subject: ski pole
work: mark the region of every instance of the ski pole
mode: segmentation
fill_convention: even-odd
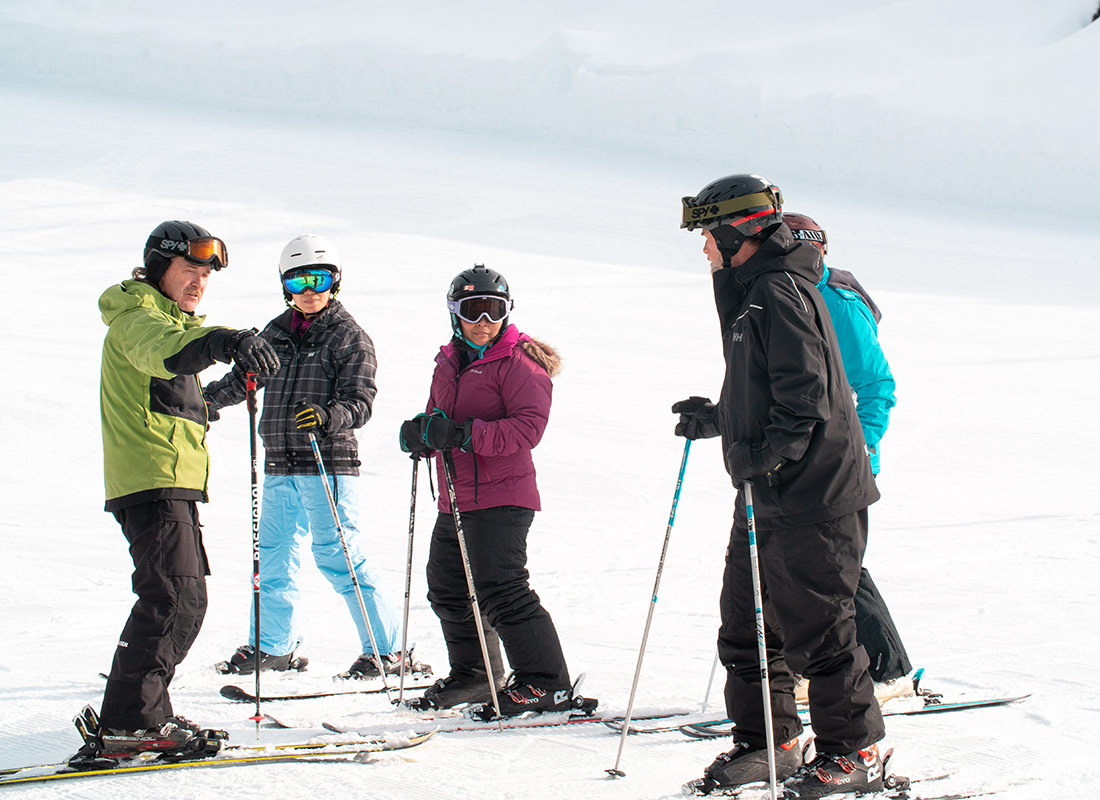
[[[414,554],[413,547],[417,483],[419,457],[415,454],[412,458],[412,473],[406,572],[405,583],[403,621],[403,636],[402,640],[398,703],[400,705],[403,701],[405,684],[408,640],[408,625],[410,609],[411,585],[411,574]]]
[[[708,681],[707,688],[703,701],[701,709],[701,713],[705,713],[709,706],[709,698],[713,686],[714,680],[720,661],[719,653],[717,651],[713,662]]]
[[[495,678],[489,654],[467,548],[461,524],[461,517],[459,512],[453,478],[454,465],[450,450],[444,450],[440,454],[447,486],[448,497],[453,516],[471,602],[473,616],[483,656],[493,706],[498,722],[499,729],[503,731],[503,725],[495,682]]]
[[[636,692],[639,682],[644,654],[657,601],[659,587],[679,499],[691,444],[691,439],[686,439],[668,522],[658,565],[657,572],[638,657],[616,760],[614,767],[606,770],[611,777],[625,777],[625,773],[619,768],[626,740],[629,733],[629,728]]]
[[[251,510],[253,573],[254,656],[256,705],[254,715],[251,719],[256,723],[257,739],[260,735],[260,724],[263,718],[260,707],[261,688],[260,609],[259,523],[258,458],[257,435],[257,373],[246,372],[246,391],[250,433],[251,479]]]
[[[309,437],[314,456],[346,561],[350,577],[365,624],[372,649],[375,663],[383,683],[383,687],[388,699],[391,689],[387,680],[386,674],[370,619],[366,611],[365,604],[362,593],[350,554],[332,491],[328,484],[328,480],[316,436],[313,431],[309,431]]]
[[[747,480],[743,486],[745,498],[749,551],[753,583],[753,592],[755,608],[755,620],[761,677],[761,687],[765,722],[766,744],[768,752],[769,786],[769,800],[777,800],[777,782],[774,735],[771,706],[770,687],[762,603],[762,594],[751,483]]]

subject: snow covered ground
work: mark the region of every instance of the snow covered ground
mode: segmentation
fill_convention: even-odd
[[[565,360],[548,433],[536,453],[544,505],[529,538],[532,580],[558,625],[571,667],[607,711],[625,711],[683,445],[667,407],[683,396],[718,392],[721,356],[701,238],[678,230],[679,197],[726,173],[756,170],[782,186],[789,210],[812,214],[830,233],[830,264],[856,272],[885,312],[881,335],[899,385],[866,559],[929,686],[952,695],[1033,694],[1015,707],[887,721],[901,774],[955,773],[923,794],[984,788],[1014,800],[1092,795],[1091,754],[1084,739],[1100,725],[1098,613],[1100,392],[1100,157],[1094,143],[1099,120],[1100,25],[1088,26],[1093,0],[948,3],[943,0],[786,2],[783,21],[705,1],[674,17],[661,3],[543,4],[532,10],[497,2],[376,4],[192,3],[186,21],[167,3],[51,1],[0,6],[0,101],[5,120],[0,168],[0,252],[7,284],[0,504],[0,767],[63,758],[78,746],[69,718],[86,702],[98,704],[114,644],[132,601],[125,541],[103,508],[98,415],[99,292],[136,266],[147,232],[163,219],[193,219],[229,242],[233,266],[213,279],[201,309],[213,324],[262,325],[282,308],[274,264],[284,242],[307,230],[334,238],[346,258],[343,300],[375,339],[381,364],[375,416],[361,432],[365,525],[374,559],[400,598],[407,541],[409,463],[395,446],[398,423],[422,407],[435,351],[449,334],[442,296],[452,275],[477,260],[501,270],[513,285],[520,328],[558,347]],[[298,764],[99,780],[6,792],[50,798],[275,796],[318,795],[384,798],[653,798],[673,794],[723,747],[667,734],[628,740],[622,780],[607,779],[620,741],[611,731],[594,726],[560,731],[452,734],[373,764]],[[713,657],[719,581],[733,498],[714,442],[698,442],[690,457],[634,713],[702,705]],[[221,700],[212,665],[246,638],[251,570],[247,414],[235,407],[211,430],[212,500],[202,511],[213,570],[208,621],[172,688],[178,711],[248,743],[257,740],[247,707]],[[308,673],[263,679],[269,690],[317,690],[357,655],[344,603],[305,568]],[[320,720],[409,725],[378,697],[268,706],[308,732],[262,731],[263,742],[316,734]],[[446,669],[439,629],[424,597],[423,565],[433,505],[421,476],[410,630],[422,659]]]

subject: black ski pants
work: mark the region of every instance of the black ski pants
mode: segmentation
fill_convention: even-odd
[[[856,640],[854,598],[866,542],[867,509],[840,518],[808,526],[770,531],[758,524],[757,537],[775,742],[786,742],[803,732],[793,694],[795,672],[809,678],[810,715],[818,752],[847,754],[880,740],[885,732],[878,704],[874,697],[866,653]],[[734,523],[727,555],[720,603],[722,619],[718,641],[719,656],[727,671],[725,694],[727,712],[736,725],[735,739],[763,748],[766,741],[747,524],[740,517]]]
[[[207,608],[206,576],[209,572],[207,558],[203,546],[196,502],[191,500],[161,499],[127,507],[113,512],[127,539],[134,564],[132,587],[137,597],[116,648],[104,696],[100,717],[103,726],[118,729],[137,729],[157,726],[173,714],[168,688],[177,666],[181,663],[198,634]]]
[[[911,662],[885,601],[866,568],[862,568],[855,597],[857,640],[867,652],[870,664],[869,673],[873,681],[887,681],[906,675],[912,670]]]
[[[516,681],[554,690],[570,686],[568,670],[553,620],[528,582],[526,539],[535,511],[513,505],[461,512],[461,522],[480,610],[503,644]],[[486,675],[453,515],[440,512],[433,530],[427,567],[428,599],[440,620],[453,676],[460,679],[471,679]],[[496,642],[488,641],[491,652]]]

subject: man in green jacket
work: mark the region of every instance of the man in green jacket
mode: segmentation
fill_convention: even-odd
[[[201,628],[207,604],[205,577],[209,572],[197,512],[197,502],[206,501],[209,461],[205,441],[208,414],[197,374],[216,361],[235,362],[245,371],[268,376],[279,368],[275,351],[252,331],[207,326],[195,312],[212,272],[228,266],[225,244],[195,223],[169,220],[156,227],[145,244],[143,266],[133,270],[133,278],[105,290],[98,303],[108,331],[103,346],[100,389],[106,499],[105,509],[116,517],[128,542],[134,563],[133,584],[136,600],[116,649],[102,704],[96,756],[125,757],[139,751],[175,751],[183,749],[199,728],[173,712],[167,689],[178,664],[183,660]]]

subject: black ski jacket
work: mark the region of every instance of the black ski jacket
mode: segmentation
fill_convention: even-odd
[[[726,371],[717,413],[728,469],[731,450],[743,443],[766,445],[785,462],[777,472],[753,480],[754,513],[759,523],[772,529],[796,527],[834,519],[866,507],[880,497],[873,480],[861,430],[827,308],[815,285],[823,274],[820,253],[811,243],[795,241],[786,225],[779,225],[769,234],[758,251],[742,267],[717,270],[713,275],[715,298],[721,326]],[[734,515],[745,521],[744,499],[739,491]]]
[[[301,399],[323,406],[329,417],[317,441],[328,474],[358,475],[359,463],[356,430],[369,420],[376,391],[376,355],[371,339],[339,301],[334,299],[312,322],[301,337],[291,329],[293,310],[289,309],[271,321],[259,335],[274,347],[280,360],[280,369],[276,375],[257,381],[264,389],[259,432],[265,448],[264,471],[268,475],[318,474],[308,434],[293,430],[294,406]],[[229,374],[205,386],[204,394],[212,411],[241,402],[246,397],[245,376],[235,365]]]

